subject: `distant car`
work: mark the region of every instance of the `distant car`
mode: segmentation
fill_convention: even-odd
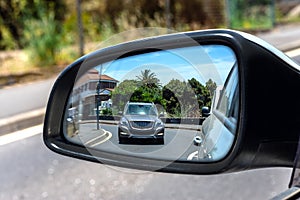
[[[125,105],[123,115],[120,120],[118,126],[118,131],[119,143],[123,143],[128,142],[132,139],[153,139],[160,143],[164,143],[164,132],[165,126],[159,117],[157,109],[154,103],[134,102],[129,102]]]

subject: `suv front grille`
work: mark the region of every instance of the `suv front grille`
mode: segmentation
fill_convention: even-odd
[[[147,121],[132,121],[131,124],[133,128],[142,129],[147,129],[152,128],[153,124],[153,122]]]

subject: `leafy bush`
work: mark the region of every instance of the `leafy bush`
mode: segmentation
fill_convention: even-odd
[[[106,108],[102,110],[101,109],[101,114],[105,116],[112,116],[112,109],[110,108]]]
[[[51,65],[56,64],[57,60],[56,61],[56,56],[60,49],[61,45],[62,33],[58,32],[58,23],[54,18],[54,14],[55,13],[51,12],[47,14],[43,13],[40,20],[36,20],[34,19],[28,20],[25,26],[25,31],[24,29],[26,41],[28,41],[28,48],[30,55],[31,59],[35,65],[38,65],[42,67]]]
[[[231,28],[244,29],[268,29],[272,27],[275,19],[274,12],[274,2],[270,0],[258,1],[233,0],[229,2],[229,14],[231,22]]]

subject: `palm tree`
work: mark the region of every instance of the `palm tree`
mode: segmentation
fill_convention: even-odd
[[[160,85],[159,82],[159,80],[160,79],[156,78],[156,74],[149,69],[145,69],[144,71],[141,71],[141,75],[137,76],[136,76],[138,80],[138,82],[142,85],[144,85],[148,87],[152,87],[156,86],[156,87]]]

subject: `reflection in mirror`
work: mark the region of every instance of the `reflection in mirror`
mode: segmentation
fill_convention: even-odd
[[[234,52],[229,47],[222,45],[205,45],[163,50],[125,57],[105,63],[101,63],[88,71],[76,80],[65,115],[64,129],[66,139],[71,142],[82,145],[89,149],[126,155],[171,161],[178,160],[196,162],[209,162],[221,160],[229,153],[235,138],[239,110],[238,69]]]

